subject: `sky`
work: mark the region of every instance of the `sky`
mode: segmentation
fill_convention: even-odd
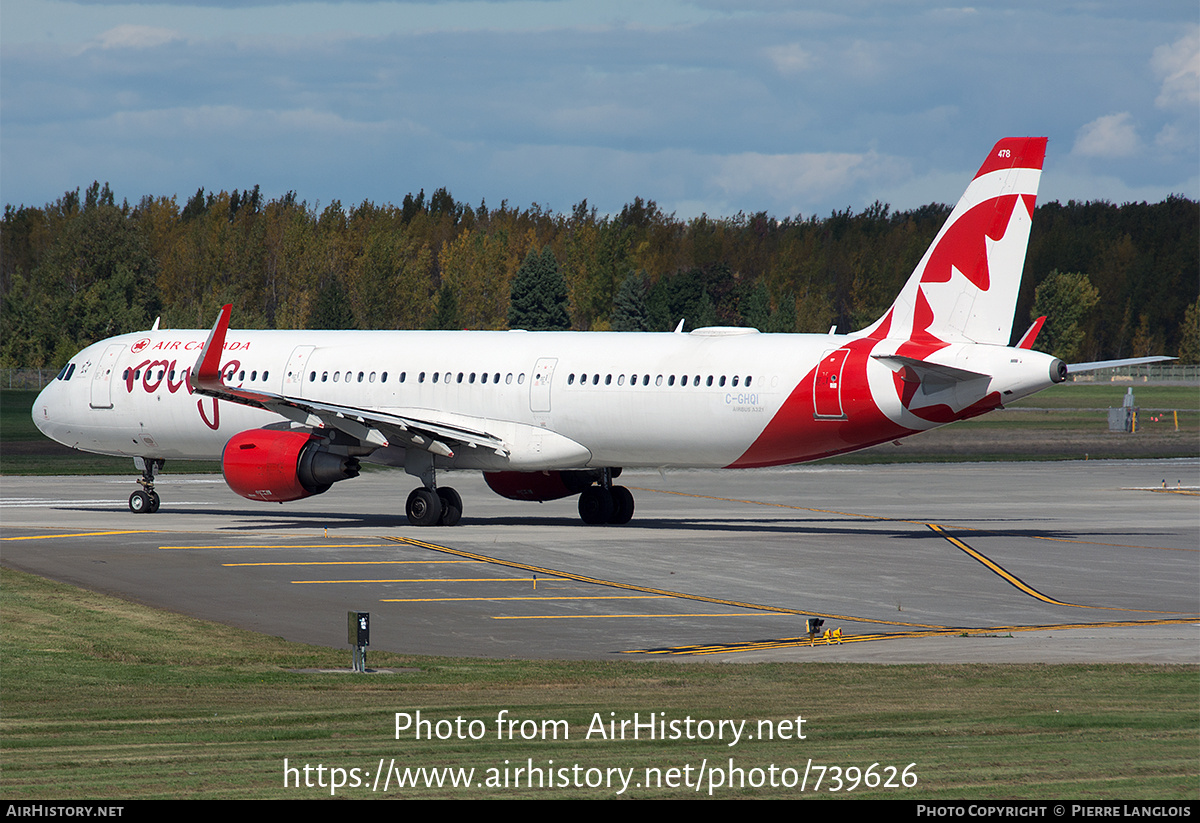
[[[568,212],[582,200],[607,215],[639,196],[684,219],[756,213],[808,218],[882,201],[897,210],[956,200],[994,142],[1012,134],[1050,137],[1039,200],[1158,201],[1173,193],[1200,198],[1200,7],[1192,0],[1015,0],[966,6],[920,0],[809,2],[762,0],[473,0],[466,2],[243,2],[239,0],[160,0],[134,4],[92,0],[6,0],[0,7],[0,198],[8,205],[40,206],[93,181],[108,182],[118,200],[165,195],[183,204],[199,188],[230,191],[258,186],[269,200],[291,191],[312,206],[400,203],[406,194],[446,187],[458,201]]]

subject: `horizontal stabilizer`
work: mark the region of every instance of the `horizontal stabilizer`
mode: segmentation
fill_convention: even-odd
[[[1150,356],[1145,357],[1103,361],[1094,361],[1067,365],[1068,374],[1081,373],[1103,369],[1148,364],[1175,360],[1178,358],[1166,356]]]

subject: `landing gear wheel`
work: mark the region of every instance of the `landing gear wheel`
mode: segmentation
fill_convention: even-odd
[[[148,513],[154,511],[152,497],[148,493],[139,490],[132,493],[128,503],[131,512],[135,514]]]
[[[441,513],[439,525],[448,526],[454,526],[459,522],[462,512],[462,503],[461,496],[452,487],[439,487],[436,494],[440,498],[441,506]]]
[[[409,495],[406,505],[406,515],[411,525],[418,526],[431,526],[439,524],[442,514],[442,503],[437,491],[423,488],[417,488]]]
[[[607,523],[617,525],[624,525],[630,521],[634,512],[634,499],[632,494],[627,488],[620,486],[614,486],[610,489],[613,503],[613,512]]]
[[[149,513],[155,513],[159,510],[161,503],[161,497],[155,492],[151,491],[147,493],[150,499]]]
[[[601,486],[590,486],[581,493],[578,504],[580,517],[588,525],[598,525],[608,523],[613,515],[614,503],[612,494],[606,489]]]

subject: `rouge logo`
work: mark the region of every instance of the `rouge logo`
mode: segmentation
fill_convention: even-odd
[[[149,338],[142,338],[135,342],[131,347],[131,352],[136,353],[141,351],[147,347],[150,343]]]

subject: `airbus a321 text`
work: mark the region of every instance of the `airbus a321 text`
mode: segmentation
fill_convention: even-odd
[[[580,516],[588,524],[624,524],[635,513],[632,493],[614,482],[623,467],[762,467],[805,462],[860,449],[985,413],[1067,379],[1068,372],[1111,364],[1070,365],[1032,348],[1042,317],[1013,348],[1008,346],[1047,139],[1009,138],[997,142],[890,309],[870,327],[852,334],[764,334],[748,328],[715,327],[672,333],[365,331],[255,331],[230,329],[231,306],[225,306],[211,331],[154,329],[103,340],[79,352],[37,398],[32,415],[41,431],[60,443],[89,452],[132,456],[142,475],[128,505],[134,513],[159,510],[153,477],[167,459],[219,459],[229,488],[248,499],[282,503],[315,495],[357,475],[362,459],[403,468],[422,482],[407,498],[406,515],[413,525],[455,525],[464,511],[460,494],[436,483],[438,471],[480,470],[493,490],[513,500],[543,501],[578,495]]]

